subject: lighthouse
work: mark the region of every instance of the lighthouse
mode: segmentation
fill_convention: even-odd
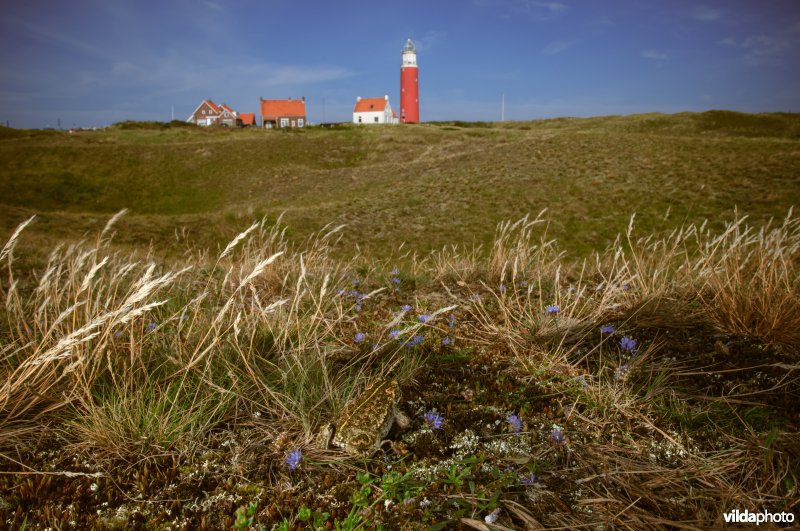
[[[409,38],[403,48],[402,53],[401,78],[400,81],[400,123],[419,123],[419,103],[418,80],[418,68],[415,47],[411,39]]]

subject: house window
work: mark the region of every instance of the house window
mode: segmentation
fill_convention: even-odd
[[[204,115],[207,113],[205,112],[207,111],[203,110],[200,112]]]
[[[378,116],[374,117],[374,122],[377,123],[379,122],[379,118],[377,117]]]
[[[358,123],[362,123],[362,118],[360,115],[358,118]]]
[[[281,118],[280,121],[280,127],[288,127],[289,125],[289,119],[287,118]]]
[[[304,125],[304,120],[302,119],[298,119],[297,122],[297,126],[302,128]]]

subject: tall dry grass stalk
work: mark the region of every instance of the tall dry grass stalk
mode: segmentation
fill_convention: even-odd
[[[800,248],[800,223],[791,210],[781,224],[775,227],[772,222],[758,229],[746,224],[746,217],[738,217],[728,224],[724,232],[704,243],[700,250],[697,272],[703,282],[698,291],[707,316],[721,330],[731,334],[756,338],[796,350],[800,342]]]

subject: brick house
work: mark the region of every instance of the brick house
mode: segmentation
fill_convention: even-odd
[[[220,106],[209,99],[207,100],[203,100],[186,121],[198,125],[206,126],[218,124],[221,112]]]
[[[208,99],[202,101],[192,114],[186,121],[201,126],[219,125],[232,127],[239,124],[239,114],[226,104],[219,105]]]
[[[291,99],[285,100],[267,100],[260,97],[260,106],[262,121],[262,127],[267,128],[303,128],[307,123],[305,97],[300,98],[302,99],[296,100]]]

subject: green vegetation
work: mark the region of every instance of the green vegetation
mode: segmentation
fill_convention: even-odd
[[[735,207],[760,223],[800,202],[797,143],[800,133],[800,116],[784,114],[750,115],[721,111],[711,113],[545,120],[536,122],[431,124],[412,127],[354,127],[277,131],[168,127],[124,123],[105,130],[73,133],[6,131],[0,134],[0,226],[9,231],[33,212],[41,217],[31,229],[44,238],[78,237],[100,229],[109,215],[128,207],[131,211],[121,224],[118,243],[149,244],[181,253],[187,248],[224,246],[229,234],[265,215],[283,215],[292,239],[300,242],[326,223],[348,224],[342,238],[347,250],[358,244],[363,251],[387,256],[404,242],[420,255],[452,244],[489,245],[496,223],[547,209],[552,213],[549,233],[569,252],[581,256],[610,244],[635,212],[640,229],[664,233],[684,223],[708,219],[719,230]]]
[[[723,525],[722,514],[733,509],[795,511],[800,489],[800,375],[800,220],[791,210],[798,195],[798,116],[746,115],[717,111],[700,115],[613,117],[499,124],[434,124],[412,127],[264,132],[123,123],[110,130],[74,134],[0,131],[5,237],[0,240],[0,518],[5,527],[313,529],[524,528],[705,528]],[[386,376],[398,380],[410,427],[395,426],[376,454],[366,458],[327,448],[319,435],[367,385]]]

